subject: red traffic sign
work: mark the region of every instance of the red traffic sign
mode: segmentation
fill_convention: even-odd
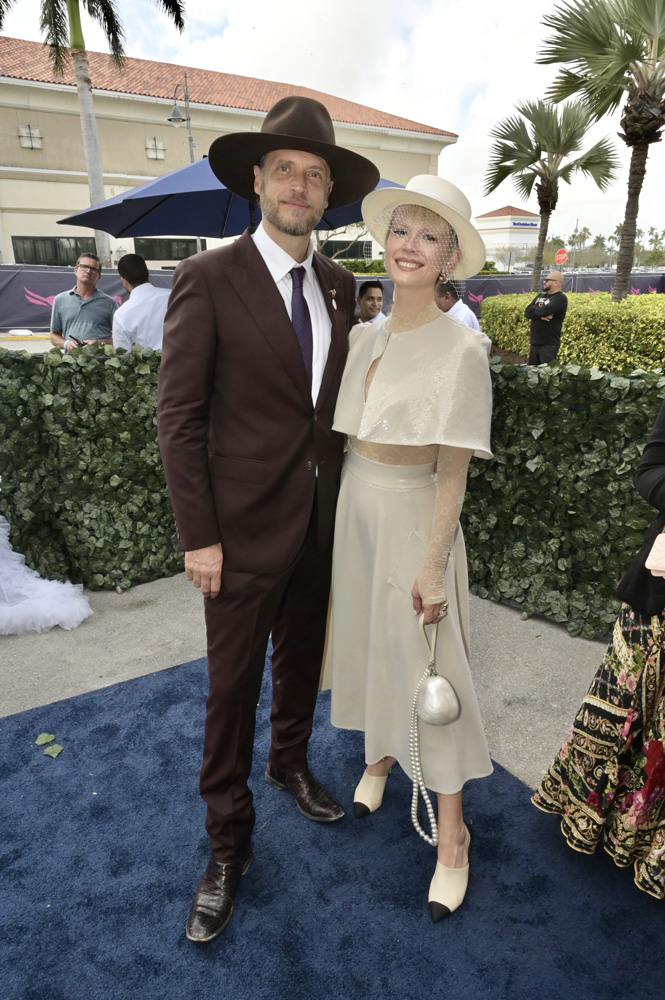
[[[566,262],[568,258],[568,254],[564,248],[560,248],[555,255],[555,262],[558,264],[562,264]]]

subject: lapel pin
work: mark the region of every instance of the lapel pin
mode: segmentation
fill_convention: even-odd
[[[329,290],[329,294],[331,297],[332,301],[332,305],[335,310],[337,309],[336,300],[335,301],[336,293],[336,289],[331,289]]]

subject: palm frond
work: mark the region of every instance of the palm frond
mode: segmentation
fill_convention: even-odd
[[[591,56],[602,56],[615,42],[618,30],[612,0],[573,0],[566,4],[562,4],[554,13],[544,16],[542,24],[550,30],[548,39],[537,56],[536,62],[541,64],[562,63],[584,63]]]
[[[184,28],[185,3],[180,0],[153,0],[174,23],[181,32]]]
[[[574,168],[591,177],[602,191],[606,190],[616,176],[620,163],[613,146],[608,139],[602,139],[573,163]]]
[[[0,31],[3,29],[6,16],[18,0],[0,0]]]
[[[517,148],[526,149],[531,149],[533,144],[525,122],[523,118],[515,116],[507,118],[496,126],[490,133],[490,137],[494,138],[501,142],[509,143]]]
[[[545,98],[555,103],[559,103],[575,95],[584,94],[587,82],[587,76],[583,74],[573,72],[563,67],[557,76],[546,92]]]
[[[625,93],[640,89],[663,96],[665,88],[665,0],[572,0],[544,18],[543,24],[550,29],[551,37],[538,55],[537,63],[565,63],[547,93],[549,99],[558,102],[576,94],[586,102],[590,112],[596,120],[617,109]]]
[[[40,30],[44,38],[45,44],[49,45],[49,51],[55,75],[61,75],[64,71],[69,55],[69,21],[66,0],[43,0],[40,11]]]
[[[537,172],[525,172],[515,176],[514,181],[516,188],[526,201],[531,194],[535,184],[539,179]]]
[[[614,0],[615,16],[623,31],[632,38],[665,37],[665,0],[622,0]]]
[[[572,178],[575,172],[576,168],[575,161],[569,163],[559,171],[558,179],[562,180],[570,185],[572,181]]]
[[[125,36],[115,0],[81,0],[90,17],[98,23],[104,31],[111,54],[117,65],[122,66],[124,58],[124,46]]]

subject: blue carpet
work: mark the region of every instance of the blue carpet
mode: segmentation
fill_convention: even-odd
[[[630,871],[617,869],[603,851],[589,859],[566,848],[555,818],[538,813],[529,803],[529,789],[499,766],[492,777],[467,785],[466,812],[472,835],[472,878],[464,906],[450,919],[433,926],[426,908],[426,892],[434,865],[434,851],[419,840],[409,821],[410,784],[401,771],[390,777],[382,811],[361,822],[348,815],[339,824],[314,824],[300,816],[290,798],[269,788],[262,778],[268,746],[269,691],[262,689],[252,783],[257,811],[253,863],[237,892],[235,913],[224,935],[205,947],[186,942],[183,929],[191,897],[207,861],[203,806],[197,792],[207,668],[202,660],[0,720],[0,997],[4,1000],[287,1000],[406,1000],[438,997],[558,1000],[656,996],[664,968],[665,906],[635,889]],[[320,696],[310,756],[313,771],[335,791],[351,814],[352,790],[362,770],[362,736],[333,730],[329,723],[329,696]],[[66,749],[55,760],[33,744],[41,731],[51,732]]]

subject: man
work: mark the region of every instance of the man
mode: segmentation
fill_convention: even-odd
[[[357,302],[360,312],[359,322],[374,322],[386,317],[382,311],[383,299],[383,290],[381,282],[377,280],[367,280],[361,284],[358,291]]]
[[[153,286],[149,281],[149,272],[143,257],[137,254],[125,254],[118,262],[117,269],[123,285],[129,294],[129,299],[118,308],[113,318],[113,346],[131,351],[132,344],[157,350],[162,348],[163,325],[170,289]]]
[[[524,315],[531,320],[530,331],[530,348],[528,365],[538,365],[550,362],[557,358],[560,345],[562,325],[567,309],[567,297],[562,291],[564,276],[560,271],[551,271],[543,281],[543,292],[535,297],[525,310]]]
[[[240,196],[260,202],[263,221],[253,236],[247,231],[232,245],[197,254],[177,266],[165,322],[158,411],[160,444],[187,575],[204,594],[208,646],[209,684],[200,790],[206,804],[211,857],[190,909],[186,934],[191,941],[208,941],[222,931],[230,919],[237,883],[249,864],[255,815],[247,780],[251,769],[255,718],[267,642],[272,631],[272,732],[266,779],[272,787],[290,792],[303,816],[327,823],[341,818],[344,810],[308,770],[307,749],[321,666],[329,592],[333,523],[342,453],[342,439],[331,427],[355,305],[352,273],[312,250],[310,235],[328,203],[332,208],[360,199],[379,182],[378,170],[365,158],[337,146],[329,113],[317,100],[287,96],[270,110],[260,132],[230,134],[216,139],[209,152],[209,163],[221,182]]]
[[[52,310],[50,336],[51,343],[70,352],[76,347],[92,344],[112,344],[112,318],[118,306],[116,301],[96,287],[101,275],[100,259],[94,254],[81,254],[75,265],[76,285],[71,291],[59,293],[54,300]]]
[[[474,313],[459,297],[459,291],[453,282],[449,280],[437,284],[435,291],[435,299],[439,309],[457,321],[480,332],[480,326]]]

